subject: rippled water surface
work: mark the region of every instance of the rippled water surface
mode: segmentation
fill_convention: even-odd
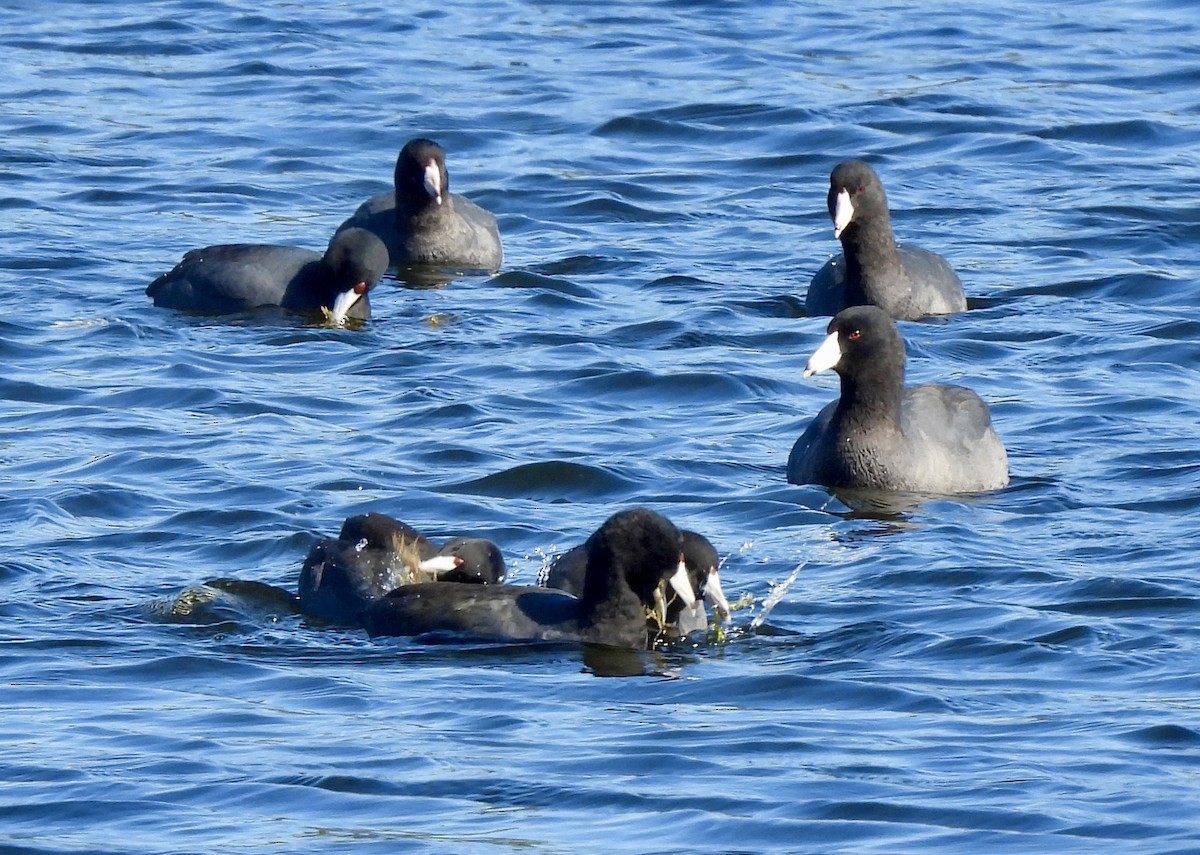
[[[0,11],[0,452],[1,848],[6,852],[1171,852],[1200,851],[1199,407],[1200,23],[1190,2],[828,3],[264,3],[186,0],[121,4],[49,2]],[[514,582],[534,583],[548,556],[581,540],[614,509],[648,504],[718,545],[726,593],[743,599],[726,639],[613,658],[567,645],[430,646],[307,625],[282,598],[200,602],[207,579],[251,580],[292,589],[306,549],[354,512],[382,510],[436,536],[476,533],[502,544]],[[995,494],[887,509],[853,508],[823,489],[786,484],[785,457],[805,424],[836,392],[836,378],[800,376],[827,323],[802,312],[807,279],[837,248],[823,203],[830,167],[851,155],[870,159],[888,187],[898,237],[947,255],[965,280],[972,310],[949,320],[904,324],[911,379],[961,382],[983,395],[1011,455],[1012,486]],[[453,187],[498,214],[507,256],[499,274],[421,290],[386,279],[373,294],[374,318],[358,331],[316,328],[284,315],[202,319],[153,308],[142,289],[189,248],[246,239],[318,248],[364,197],[388,188],[397,149],[420,134],[446,146]]]

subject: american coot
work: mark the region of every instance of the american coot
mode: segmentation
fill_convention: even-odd
[[[722,588],[718,572],[719,558],[716,550],[708,539],[695,531],[681,530],[683,558],[692,586],[699,598],[689,607],[673,590],[667,591],[663,613],[653,623],[661,622],[662,626],[651,625],[652,630],[662,629],[669,635],[685,636],[693,631],[708,629],[708,617],[705,604],[711,605],[717,613],[718,620],[728,619],[730,607]],[[587,564],[588,550],[586,544],[581,544],[559,555],[550,566],[546,582],[548,587],[563,590],[576,596],[582,593]]]
[[[885,191],[875,171],[863,161],[849,160],[837,165],[831,173],[827,206],[844,253],[828,261],[811,280],[806,301],[808,316],[833,315],[845,308],[856,305],[877,305],[895,319],[917,319],[930,316],[955,314],[966,310],[967,304],[960,279],[942,256],[924,249],[897,244],[893,235]]]
[[[439,547],[408,525],[387,515],[373,512],[347,518],[337,539],[325,539],[312,547],[301,569],[298,585],[300,608],[306,616],[341,625],[358,625],[361,612],[372,601],[403,585],[424,581],[493,584],[502,582],[507,568],[499,549],[492,541],[476,538],[455,537]]]
[[[587,566],[583,590],[578,598],[559,590],[529,586],[487,586],[441,583],[404,586],[373,602],[364,613],[364,624],[370,636],[423,635],[464,637],[487,640],[569,640],[627,648],[647,648],[646,609],[653,607],[660,584],[667,580],[688,606],[696,601],[682,563],[680,532],[664,517],[648,509],[636,508],[615,513],[587,540]]]
[[[394,172],[394,191],[376,195],[367,200],[338,229],[360,227],[372,231],[388,246],[391,266],[425,265],[466,270],[494,271],[500,267],[503,257],[498,226],[492,214],[459,194],[450,193],[444,149],[432,140],[418,138],[408,142],[399,153]]]
[[[972,390],[952,385],[931,384],[904,387],[905,347],[894,322],[881,310],[871,305],[842,310],[827,326],[828,337],[808,361],[805,377],[832,367],[840,376],[841,398],[825,406],[793,446],[787,466],[788,482],[836,487],[950,494],[998,489],[1009,483],[1006,449],[991,424],[988,407]]]
[[[368,293],[389,266],[386,246],[368,230],[352,229],[334,235],[324,255],[310,250],[287,246],[255,244],[227,244],[192,250],[170,271],[158,277],[145,290],[156,306],[206,314],[236,313],[274,305],[292,311],[313,312],[325,307],[336,324],[348,318],[365,319],[371,317]]]

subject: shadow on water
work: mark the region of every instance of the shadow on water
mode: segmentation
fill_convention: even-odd
[[[460,278],[484,278],[492,276],[492,272],[484,269],[444,267],[429,265],[402,265],[390,269],[385,278],[393,279],[403,286],[418,290],[435,289],[442,288]]]

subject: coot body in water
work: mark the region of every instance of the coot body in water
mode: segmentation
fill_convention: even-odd
[[[370,305],[367,293],[388,268],[387,246],[367,230],[353,229],[335,234],[324,254],[292,246],[257,244],[225,244],[190,250],[173,269],[155,279],[145,290],[156,306],[203,314],[237,313],[272,306],[299,312],[330,311],[330,319],[339,324],[348,317],[362,320],[370,317]]]
[[[992,426],[988,405],[971,390],[955,385],[930,384],[904,387],[905,350],[895,323],[878,307],[864,306],[843,310],[828,324],[826,340],[811,357],[804,376],[832,368],[840,375],[841,397],[825,406],[795,443],[786,466],[789,483],[894,491],[947,494],[986,491],[1004,487],[1009,481],[1006,449]]]
[[[647,647],[646,612],[654,607],[659,586],[667,580],[689,606],[695,599],[682,562],[680,533],[665,517],[648,509],[636,508],[615,513],[587,540],[587,566],[583,589],[579,597],[548,588],[525,586],[484,586],[448,583],[430,583],[400,587],[373,603],[365,610],[363,622],[371,636],[447,636],[482,640],[571,641],[639,649]]]
[[[498,225],[495,216],[463,196],[449,191],[449,180],[443,147],[430,140],[418,138],[408,142],[399,153],[394,172],[394,190],[376,195],[366,201],[339,227],[339,231],[353,227],[364,228],[376,234],[388,247],[391,267],[420,265],[465,270],[494,271],[501,266],[503,255]]]
[[[671,590],[665,592],[665,610],[661,618],[664,630],[670,635],[684,636],[693,631],[706,629],[708,625],[707,603],[715,609],[719,619],[727,619],[730,613],[730,607],[722,588],[719,576],[719,557],[711,542],[701,534],[688,530],[681,530],[683,558],[693,589],[697,596],[695,603],[690,606]],[[576,596],[582,595],[588,556],[587,544],[580,544],[558,556],[551,565],[546,580],[547,587],[563,590]]]
[[[806,311],[809,316],[833,315],[853,305],[876,305],[893,318],[912,320],[932,316],[955,314],[966,310],[967,304],[960,279],[943,256],[921,248],[897,244],[893,233],[885,191],[875,171],[863,161],[851,160],[838,164],[831,173],[827,207],[844,252],[825,264],[811,280],[806,300]]]
[[[312,547],[301,569],[298,585],[300,609],[306,616],[341,625],[358,625],[363,611],[369,603],[404,585],[426,580],[478,584],[496,584],[504,580],[506,567],[499,549],[492,541],[476,538],[455,537],[439,547],[407,524],[384,514],[370,513],[349,517],[344,523],[338,538],[320,541]]]

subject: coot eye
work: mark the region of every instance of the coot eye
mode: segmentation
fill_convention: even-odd
[[[857,329],[853,329],[848,335],[849,340],[854,341],[858,341],[861,337],[861,330]]]

